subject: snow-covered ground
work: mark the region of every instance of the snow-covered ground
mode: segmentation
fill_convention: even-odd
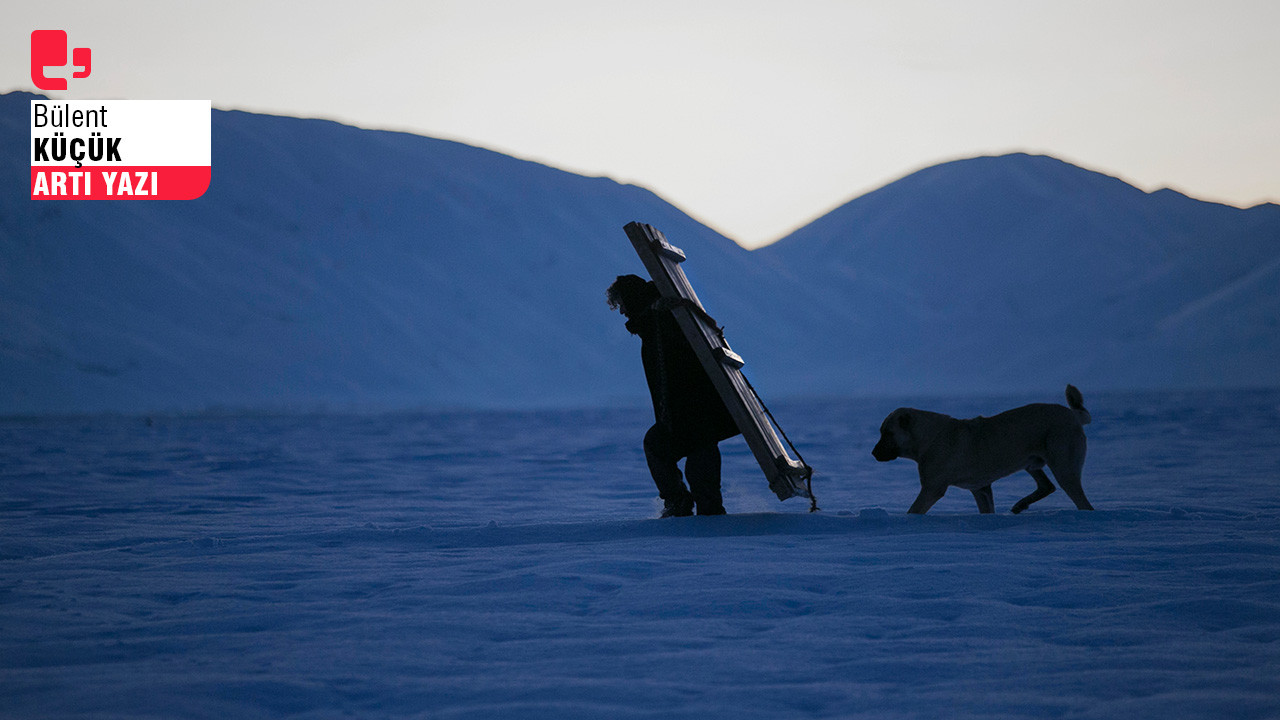
[[[1106,395],[1083,388],[1093,418],[1084,485],[1098,512],[1078,513],[1060,491],[1017,517],[1007,508],[1034,486],[1029,477],[1006,478],[995,485],[999,515],[980,517],[968,492],[954,492],[922,518],[903,514],[917,490],[913,464],[876,464],[869,455],[881,417],[901,403],[962,415],[990,414],[1022,402],[1059,400],[1060,389],[1037,398],[811,401],[773,408],[812,466],[822,512],[810,515],[804,502],[775,500],[740,440],[725,444],[727,517],[660,520],[639,447],[647,410],[332,416],[13,419],[0,421],[0,718],[181,718],[378,717],[469,718],[1000,718],[1275,718],[1280,711],[1280,392]]]

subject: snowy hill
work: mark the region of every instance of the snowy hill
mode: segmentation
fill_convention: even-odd
[[[26,195],[29,94],[0,97],[0,129],[6,148],[0,184],[0,413],[29,412],[189,410],[217,406],[275,409],[566,405],[643,398],[637,343],[604,303],[604,290],[617,274],[644,271],[621,228],[639,218],[661,227],[697,258],[704,300],[728,323],[737,317],[769,317],[770,310],[734,291],[763,284],[765,274],[745,251],[642,188],[575,175],[466,145],[397,133],[366,131],[329,122],[214,111],[212,187],[202,199],[179,203],[33,202]]]
[[[1275,386],[1280,379],[1280,206],[1268,204],[1245,210],[1198,201],[1169,190],[1147,194],[1119,180],[1047,157],[1016,154],[956,161],[925,169],[850,202],[759,253],[820,289],[831,307],[862,309],[860,320],[832,338],[825,354],[867,357],[859,348],[876,348],[878,363],[856,363],[860,378],[829,368],[813,381],[841,390],[999,391],[1056,388],[1069,381],[1096,388]]]
[[[653,223],[690,254],[686,270],[763,392],[774,394],[1059,389],[1066,380],[1090,387],[1280,385],[1276,320],[1280,302],[1280,208],[1270,205],[1246,211],[1202,203],[1168,192],[1147,195],[1121,182],[1042,157],[983,158],[933,167],[860,198],[769,248],[749,253],[643,188],[573,174],[462,144],[398,133],[362,130],[330,122],[214,111],[212,186],[204,198],[186,203],[32,202],[27,195],[29,94],[0,97],[0,413],[197,410],[213,407],[273,409],[556,406],[644,401],[636,342],[603,303],[603,290],[617,273],[644,272],[621,229],[631,219]]]

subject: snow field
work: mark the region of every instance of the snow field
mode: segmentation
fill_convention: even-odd
[[[1006,509],[1033,485],[1029,477],[996,483],[997,516],[979,516],[968,493],[952,493],[923,518],[903,514],[914,493],[914,465],[874,463],[868,455],[880,417],[903,401],[813,401],[774,408],[813,466],[822,513],[774,500],[741,443],[725,444],[728,517],[659,520],[638,444],[646,423],[641,410],[346,416],[10,419],[0,430],[0,717],[426,717],[437,718],[1276,717],[1280,712],[1280,505],[1273,492],[1280,469],[1280,394],[1094,395],[1085,392],[1093,416],[1084,485],[1099,512],[1080,513],[1058,492],[1017,517]],[[1008,398],[918,401],[920,406],[963,415],[998,411]]]

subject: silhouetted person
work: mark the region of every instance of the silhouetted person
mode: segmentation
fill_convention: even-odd
[[[646,433],[643,445],[649,469],[664,504],[662,517],[689,516],[696,510],[699,515],[725,514],[721,491],[721,458],[717,442],[739,434],[736,425],[671,312],[680,301],[663,300],[652,282],[635,275],[625,275],[617,278],[607,291],[608,304],[627,318],[626,329],[642,339],[641,357],[654,408],[655,423]],[[686,487],[677,463],[682,457],[685,461]]]

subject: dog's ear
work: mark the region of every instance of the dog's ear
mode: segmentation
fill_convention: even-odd
[[[912,423],[911,417],[909,413],[901,413],[898,418],[898,424],[901,429],[905,431],[909,431]]]

